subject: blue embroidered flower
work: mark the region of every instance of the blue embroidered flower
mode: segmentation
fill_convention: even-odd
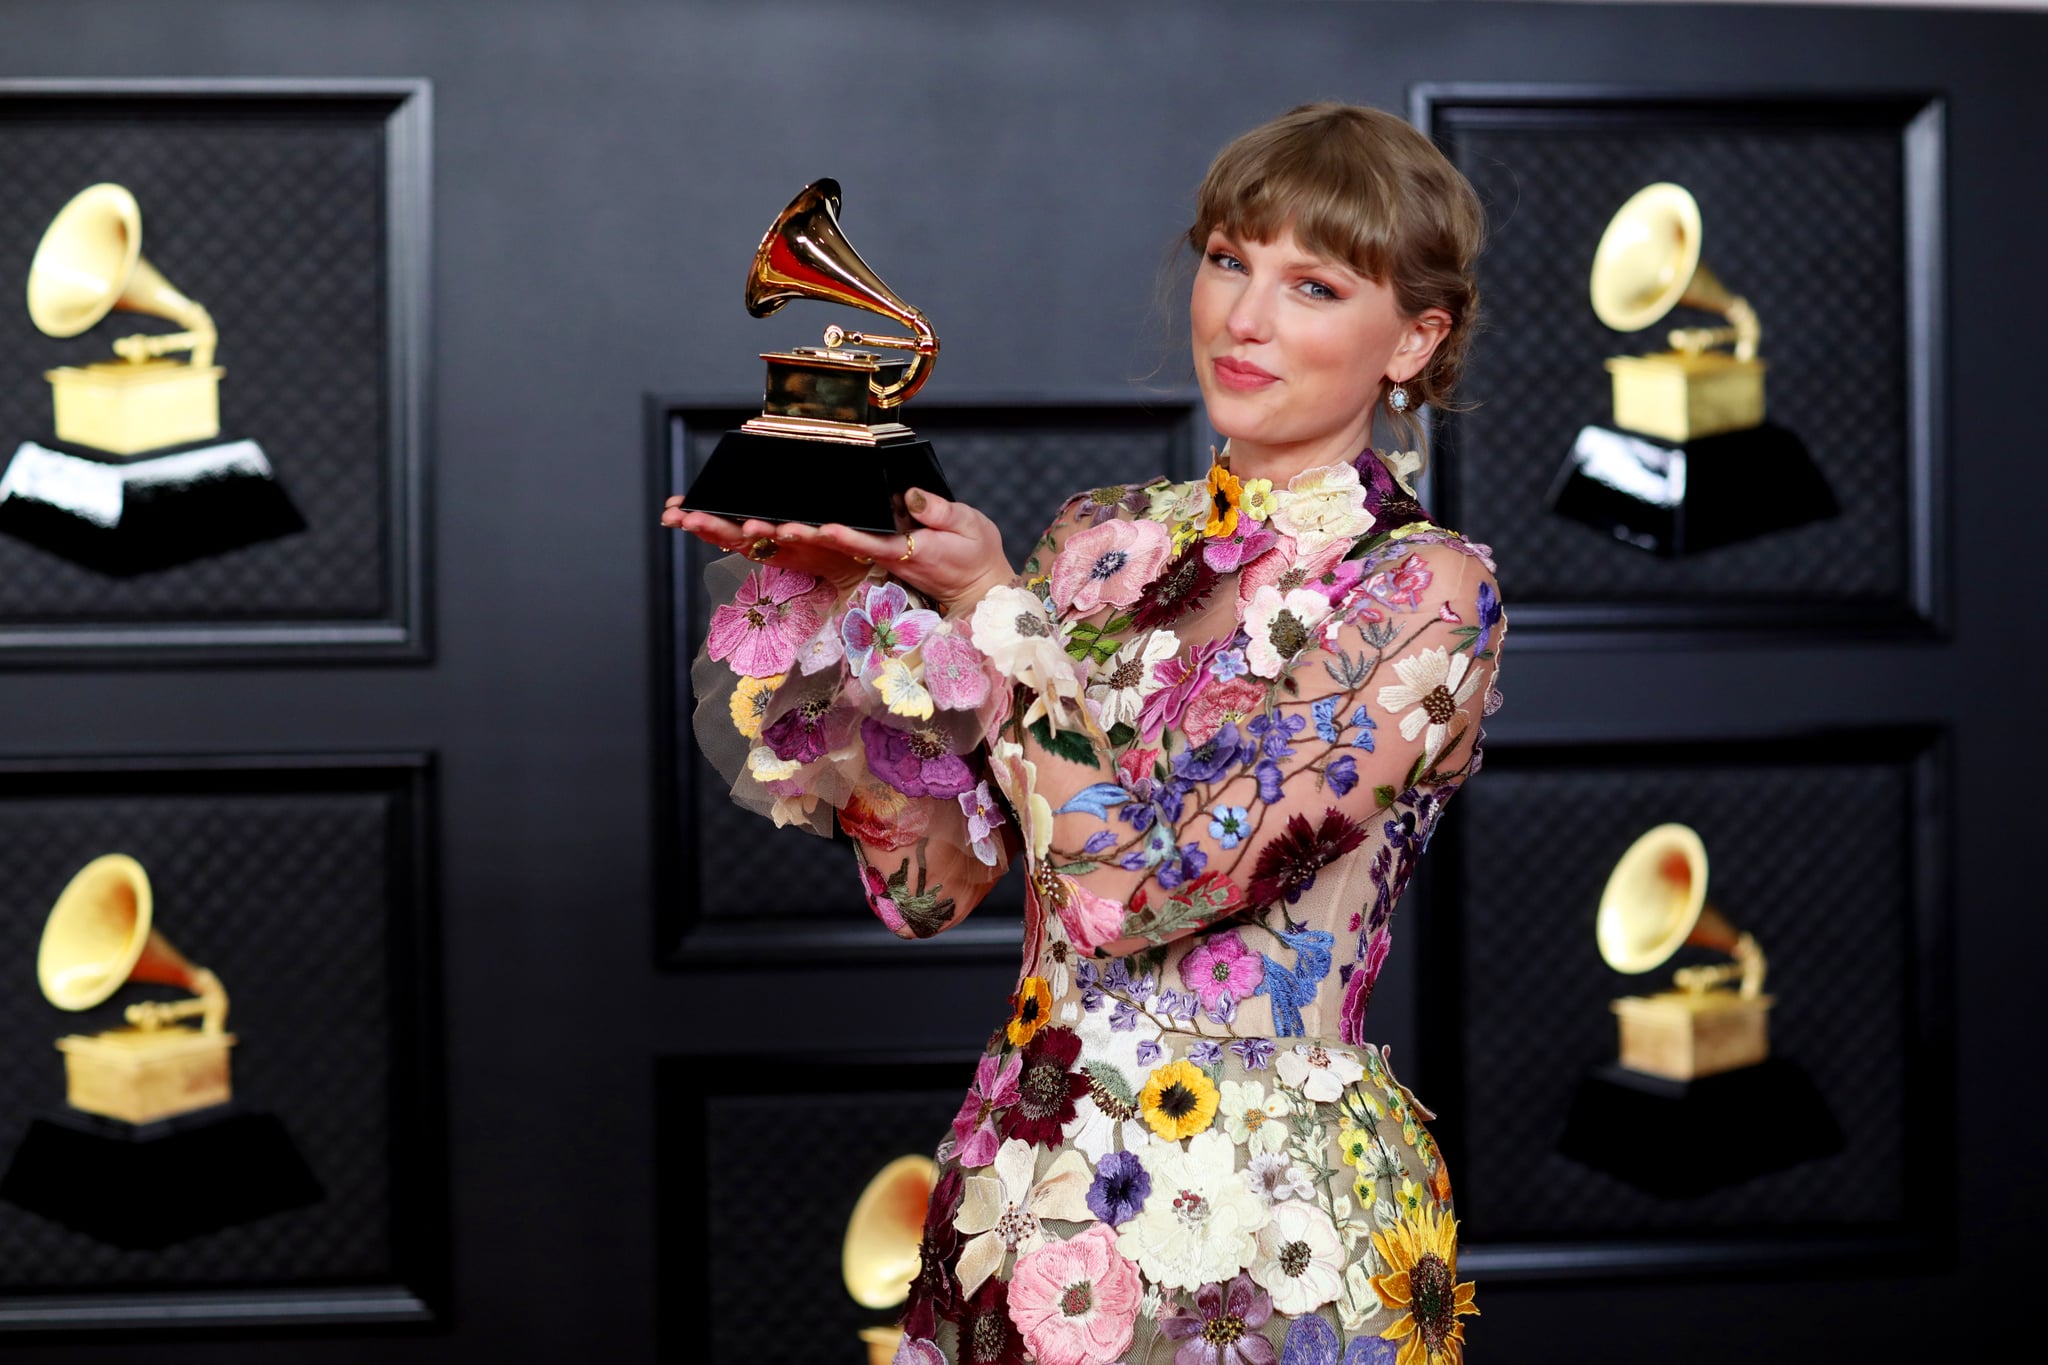
[[[1333,744],[1339,741],[1339,732],[1335,719],[1335,713],[1340,699],[1335,696],[1326,696],[1315,701],[1312,706],[1312,715],[1317,736],[1325,742]]]
[[[1211,660],[1210,671],[1217,680],[1227,682],[1244,675],[1250,670],[1244,649],[1224,649]]]
[[[1352,741],[1352,745],[1370,752],[1375,752],[1375,737],[1376,723],[1369,714],[1366,706],[1360,704],[1354,712],[1350,723],[1359,729]]]
[[[1229,1049],[1239,1057],[1247,1071],[1266,1070],[1277,1049],[1275,1044],[1268,1039],[1257,1037],[1238,1038],[1229,1045]]]
[[[1284,1339],[1279,1365],[1339,1365],[1339,1339],[1335,1328],[1319,1316],[1310,1314],[1294,1319]]]
[[[1262,714],[1248,721],[1247,731],[1258,739],[1261,752],[1266,758],[1275,759],[1290,756],[1295,752],[1288,742],[1307,727],[1307,720],[1297,714]]]
[[[1220,805],[1213,809],[1208,831],[1224,850],[1234,849],[1251,832],[1247,808],[1237,806]]]

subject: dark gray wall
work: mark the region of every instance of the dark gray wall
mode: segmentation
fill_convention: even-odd
[[[1301,99],[1332,96],[1404,111],[1411,82],[1488,80],[1936,90],[1948,93],[1954,647],[1886,651],[1847,715],[1833,679],[1857,654],[1814,647],[1636,653],[1620,678],[1567,651],[1523,650],[1493,734],[1597,737],[1738,730],[1766,711],[1775,725],[1956,717],[1956,932],[1960,993],[1957,1109],[1958,1169],[1920,1172],[1914,1197],[1955,1206],[1960,1260],[1952,1273],[1588,1287],[1482,1287],[1479,1360],[1925,1359],[1989,1331],[2033,1263],[2048,1192],[2034,1163],[2028,1062],[2045,936],[2020,859],[2038,836],[2030,782],[2044,751],[2023,699],[2042,654],[2036,325],[2048,307],[2037,242],[2048,204],[2039,151],[2048,128],[2048,21],[1982,13],[1491,4],[776,4],[13,0],[0,13],[0,76],[423,76],[434,82],[433,664],[419,668],[0,673],[0,752],[10,755],[422,748],[441,755],[441,868],[454,1248],[453,1327],[428,1336],[36,1346],[22,1360],[476,1360],[651,1359],[660,1285],[655,1277],[653,1059],[668,1054],[973,1045],[1009,987],[1000,965],[662,973],[651,953],[650,633],[642,395],[742,396],[758,382],[758,349],[799,338],[820,320],[750,321],[738,305],[740,274],[766,218],[806,179],[830,173],[847,185],[847,233],[898,290],[937,320],[946,352],[927,399],[1100,397],[1158,361],[1150,304],[1158,265],[1209,155],[1232,134]]]

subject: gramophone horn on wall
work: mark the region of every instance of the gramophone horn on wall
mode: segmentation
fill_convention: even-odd
[[[1639,333],[1681,307],[1716,314],[1726,325],[1671,329],[1665,350],[1609,357],[1614,426],[1584,426],[1552,492],[1552,509],[1666,556],[1678,556],[1830,516],[1838,507],[1798,436],[1765,420],[1764,361],[1757,355],[1763,330],[1755,307],[1723,284],[1703,259],[1703,217],[1694,195],[1676,183],[1658,182],[1635,192],[1613,216],[1601,236],[1588,280],[1592,308],[1602,322],[1618,332]]]
[[[849,1219],[842,1249],[842,1274],[847,1291],[862,1308],[890,1311],[904,1304],[918,1270],[927,1208],[939,1175],[935,1161],[922,1155],[906,1155],[889,1162],[864,1188]],[[891,1326],[863,1327],[859,1336],[867,1346],[870,1365],[888,1365],[901,1341],[901,1330]]]
[[[880,534],[892,534],[910,524],[901,506],[902,494],[913,486],[951,496],[929,442],[896,419],[896,410],[922,387],[931,374],[940,343],[925,316],[890,289],[851,246],[839,226],[840,186],[823,178],[805,187],[773,222],[756,250],[746,281],[745,304],[752,317],[768,317],[793,300],[814,300],[873,312],[912,330],[908,338],[826,327],[822,345],[760,354],[767,366],[762,413],[725,435],[685,494],[686,507],[731,518],[842,524]],[[863,347],[909,351],[908,358],[886,357]]]
[[[117,359],[50,368],[54,438],[22,441],[0,481],[0,529],[80,564],[117,576],[155,570],[303,528],[304,523],[277,485],[266,455],[254,439],[220,440],[219,383],[225,372],[213,362],[219,335],[210,311],[174,286],[143,254],[142,214],[136,198],[125,186],[101,182],[79,192],[55,214],[31,261],[26,295],[30,320],[55,339],[81,336],[117,311],[167,319],[180,330],[165,334],[134,333],[111,342]]]
[[[1768,1056],[1768,1015],[1773,999],[1761,993],[1767,962],[1751,934],[1739,931],[1706,900],[1708,862],[1699,834],[1685,824],[1667,823],[1645,832],[1621,857],[1607,881],[1595,923],[1602,958],[1617,971],[1634,974],[1653,971],[1684,946],[1703,947],[1733,956],[1732,963],[1682,968],[1673,974],[1677,989],[1645,997],[1627,996],[1612,1002],[1619,1025],[1621,1066],[1675,1080],[1688,1080],[1761,1062]]]

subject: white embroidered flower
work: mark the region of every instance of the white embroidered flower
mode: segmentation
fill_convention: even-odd
[[[1280,1152],[1288,1138],[1287,1121],[1292,1108],[1285,1096],[1276,1090],[1269,1093],[1255,1081],[1226,1081],[1221,1084],[1218,1114],[1231,1141],[1254,1153]]]
[[[1313,1199],[1314,1187],[1304,1170],[1294,1164],[1286,1154],[1277,1151],[1253,1155],[1243,1173],[1245,1184],[1268,1205],[1290,1198]]]
[[[1274,1062],[1284,1084],[1321,1103],[1332,1103],[1339,1099],[1345,1087],[1359,1080],[1364,1072],[1363,1067],[1350,1053],[1316,1044],[1297,1044],[1291,1052],[1280,1054]]]
[[[787,780],[795,776],[803,767],[801,762],[794,760],[785,760],[778,758],[772,749],[766,746],[759,746],[749,751],[747,763],[750,774],[763,783]]]
[[[1332,1213],[1333,1222],[1348,1248],[1355,1248],[1362,1242],[1368,1242],[1374,1231],[1372,1224],[1362,1217],[1354,1214],[1351,1199],[1342,1193],[1334,1196]]]
[[[1140,1300],[1139,1311],[1146,1319],[1156,1321],[1165,1307],[1165,1293],[1157,1284],[1148,1284]]]
[[[1401,717],[1400,731],[1405,741],[1423,734],[1425,761],[1433,761],[1443,745],[1456,709],[1472,696],[1481,681],[1481,673],[1471,669],[1471,657],[1462,653],[1452,655],[1444,646],[1425,650],[1393,664],[1400,682],[1381,687],[1377,703],[1389,713],[1414,707]]]
[[[819,801],[818,795],[814,792],[804,791],[792,796],[777,796],[771,809],[771,815],[777,828],[793,824],[809,825]]]
[[[992,589],[977,606],[970,623],[972,643],[1002,675],[1029,686],[1039,696],[1033,710],[1043,715],[1049,708],[1058,726],[1069,713],[1068,703],[1078,703],[1082,686],[1077,667],[1064,648],[1072,626],[1052,619],[1045,604],[1034,592],[1008,586]]]
[[[1043,861],[1047,856],[1053,829],[1054,814],[1049,800],[1036,792],[1037,769],[1034,762],[1025,757],[1023,747],[1014,741],[1002,740],[992,746],[991,755],[993,771],[1019,820],[1020,833],[1035,860]]]
[[[906,657],[887,658],[881,665],[873,684],[878,695],[892,713],[920,719],[930,719],[934,710],[933,698],[922,683],[919,670],[912,668]]]
[[[1378,1296],[1371,1287],[1367,1260],[1354,1261],[1347,1267],[1344,1277],[1344,1292],[1338,1303],[1338,1313],[1341,1324],[1347,1333],[1358,1332],[1379,1315],[1383,1307]],[[1372,1256],[1369,1242],[1366,1256]]]
[[[1109,1151],[1144,1149],[1151,1141],[1150,1129],[1137,1114],[1136,1097],[1151,1069],[1174,1059],[1170,1049],[1160,1043],[1162,1028],[1147,1015],[1130,1009],[1119,1015],[1114,1002],[1106,1002],[1099,1010],[1083,1012],[1075,1028],[1082,1041],[1079,1063],[1090,1080],[1090,1093],[1076,1100],[1075,1115],[1062,1129],[1068,1144],[1085,1152],[1092,1164],[1098,1164]],[[1130,1027],[1120,1029],[1114,1026],[1120,1019]],[[1140,1061],[1141,1050],[1149,1061]]]
[[[1387,452],[1385,461],[1398,484],[1412,497],[1416,495],[1410,479],[1421,472],[1423,461],[1420,452],[1416,450]]]
[[[1315,644],[1316,628],[1332,611],[1332,603],[1320,593],[1305,588],[1282,593],[1276,586],[1261,586],[1246,607],[1243,624],[1250,638],[1246,656],[1252,673],[1262,677],[1276,677],[1289,660]]]
[[[1268,1223],[1256,1234],[1257,1252],[1250,1269],[1253,1280],[1270,1293],[1276,1311],[1290,1315],[1306,1314],[1336,1299],[1342,1291],[1345,1260],[1343,1244],[1329,1216],[1311,1202],[1292,1201],[1273,1207]]]
[[[1044,1218],[1081,1222],[1098,1221],[1084,1199],[1091,1180],[1087,1163],[1078,1151],[1064,1151],[1053,1161],[1042,1180],[1032,1181],[1037,1149],[1019,1138],[1005,1140],[988,1174],[967,1177],[955,1221],[956,1230],[970,1237],[961,1251],[957,1269],[963,1291],[970,1296],[1000,1267],[1006,1254],[1029,1252],[1045,1242]]]
[[[1205,479],[1181,483],[1170,483],[1148,489],[1146,519],[1164,524],[1171,532],[1191,521],[1206,521],[1210,510],[1207,484]]]
[[[1100,724],[1106,731],[1120,723],[1135,724],[1144,700],[1165,685],[1155,674],[1157,664],[1173,659],[1179,653],[1180,641],[1172,631],[1163,629],[1128,642],[1097,670],[1087,691],[1089,700],[1100,705]]]
[[[1234,1168],[1235,1149],[1225,1135],[1212,1128],[1188,1140],[1185,1150],[1168,1143],[1149,1149],[1144,1162],[1152,1180],[1152,1192],[1141,1211],[1118,1229],[1119,1252],[1139,1264],[1146,1278],[1164,1286],[1192,1291],[1206,1284],[1228,1280],[1249,1264],[1256,1250],[1256,1232],[1267,1222],[1268,1206],[1248,1190]]]
[[[821,630],[797,652],[797,664],[803,676],[810,676],[827,667],[839,663],[845,656],[839,630],[829,627]]]
[[[1295,540],[1300,554],[1309,555],[1339,540],[1349,540],[1372,527],[1375,517],[1365,506],[1366,494],[1355,468],[1348,463],[1308,470],[1291,478],[1287,491],[1276,495],[1277,507],[1270,519],[1272,525]]]

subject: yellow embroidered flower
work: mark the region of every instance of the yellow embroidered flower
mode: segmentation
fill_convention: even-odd
[[[1344,1164],[1362,1168],[1371,1143],[1369,1130],[1365,1131],[1348,1125],[1341,1129],[1338,1140]]]
[[[754,739],[759,737],[768,706],[776,691],[787,678],[787,672],[769,677],[741,677],[729,700],[729,712],[736,730],[743,738]]]
[[[1405,1216],[1394,1226],[1373,1236],[1373,1245],[1388,1267],[1387,1273],[1371,1277],[1370,1286],[1383,1305],[1402,1314],[1380,1332],[1382,1338],[1402,1341],[1396,1365],[1462,1365],[1464,1342],[1463,1316],[1478,1314],[1473,1283],[1457,1284],[1455,1221],[1429,1211],[1413,1217]]]
[[[1423,532],[1442,532],[1446,529],[1426,521],[1417,521],[1389,530],[1389,539],[1398,541]]]
[[[1239,506],[1240,513],[1256,522],[1263,522],[1277,509],[1278,503],[1271,481],[1262,477],[1244,481]]]
[[[1208,487],[1211,512],[1203,533],[1210,538],[1227,538],[1236,532],[1243,489],[1240,480],[1220,461],[1211,465],[1208,480]]]
[[[784,760],[777,757],[772,749],[766,746],[757,746],[749,752],[747,762],[749,771],[755,779],[764,783],[784,780],[794,777],[802,768],[803,764],[794,760]]]
[[[1160,1066],[1152,1072],[1139,1096],[1139,1107],[1144,1120],[1161,1139],[1174,1142],[1201,1133],[1210,1127],[1219,1106],[1219,1092],[1206,1073],[1188,1061],[1176,1061]]]
[[[1361,1171],[1360,1175],[1354,1180],[1353,1193],[1358,1200],[1362,1211],[1371,1210],[1378,1200],[1378,1179],[1369,1172]]]
[[[1405,1214],[1413,1215],[1421,1212],[1423,1192],[1422,1188],[1411,1178],[1404,1178],[1395,1193],[1397,1204]]]
[[[874,683],[878,694],[892,713],[919,719],[930,719],[934,710],[933,698],[922,684],[919,674],[922,670],[913,670],[904,658],[890,658],[882,664]]]
[[[1351,1127],[1370,1130],[1385,1116],[1383,1108],[1377,1099],[1362,1089],[1355,1088],[1346,1091],[1340,1102],[1339,1110],[1341,1118]],[[1372,1054],[1368,1051],[1366,1055],[1370,1062]]]
[[[1171,550],[1174,555],[1178,555],[1194,542],[1202,538],[1204,530],[1205,523],[1198,519],[1178,524],[1171,529]]]
[[[1020,1048],[1030,1043],[1048,1019],[1051,1007],[1051,993],[1047,982],[1040,978],[1034,976],[1026,978],[1017,994],[1012,997],[1013,1017],[1006,1027],[1006,1036],[1012,1045]]]

